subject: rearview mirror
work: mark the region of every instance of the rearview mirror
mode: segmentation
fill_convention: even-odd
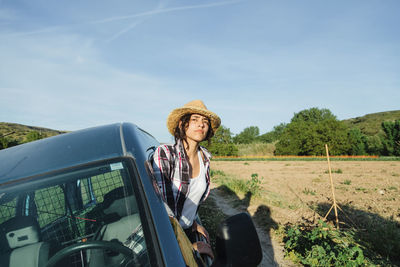
[[[247,213],[240,213],[230,217],[221,223],[217,232],[216,245],[216,252],[217,256],[212,265],[213,267],[222,266],[256,266],[262,261],[262,252],[260,242],[255,227],[249,214]]]

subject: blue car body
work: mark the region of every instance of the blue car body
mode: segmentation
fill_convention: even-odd
[[[178,244],[160,196],[157,192],[154,179],[149,174],[148,162],[154,150],[159,144],[155,138],[132,123],[120,123],[104,126],[96,127],[60,135],[24,144],[0,151],[0,224],[14,216],[18,217],[29,216],[31,212],[37,217],[38,211],[30,212],[28,203],[26,206],[20,204],[20,199],[14,200],[16,207],[13,215],[5,214],[7,206],[6,195],[12,195],[17,191],[22,192],[19,197],[24,197],[23,201],[27,202],[30,188],[35,188],[35,184],[57,183],[54,179],[58,179],[59,173],[67,173],[71,170],[81,170],[97,164],[108,164],[118,169],[121,162],[129,169],[131,182],[134,189],[139,208],[141,220],[145,225],[144,229],[149,261],[148,266],[185,266]],[[8,255],[12,249],[6,245],[2,245],[2,253]],[[79,243],[86,237],[72,236]],[[71,216],[68,211],[62,216]],[[47,226],[43,225],[41,229],[42,233]],[[40,242],[46,242],[46,238],[41,238]],[[69,197],[64,195],[65,201],[68,201]],[[17,244],[16,249],[22,249]],[[66,195],[68,190],[63,189]]]

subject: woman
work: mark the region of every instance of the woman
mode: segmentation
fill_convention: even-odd
[[[210,245],[204,242],[195,242],[193,233],[197,232],[204,235],[209,244],[209,238],[207,230],[195,221],[200,203],[206,199],[210,191],[210,178],[209,171],[211,154],[204,148],[198,144],[206,139],[208,142],[220,125],[220,118],[214,113],[208,110],[202,101],[198,100],[194,100],[172,111],[167,118],[167,126],[169,131],[175,138],[175,145],[162,145],[158,147],[154,154],[154,162],[160,171],[161,177],[159,186],[165,201],[174,216],[185,231],[188,237],[193,242],[193,247],[201,253],[205,253],[213,257],[212,251]]]

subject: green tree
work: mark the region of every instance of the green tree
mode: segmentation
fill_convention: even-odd
[[[370,155],[381,155],[383,150],[383,145],[382,143],[383,137],[381,137],[377,134],[373,136],[368,136],[367,135],[365,145],[366,143],[366,152]]]
[[[234,143],[245,144],[249,144],[255,141],[256,141],[256,139],[259,135],[259,128],[256,126],[252,126],[245,128],[243,131],[234,137],[233,136],[233,141]]]
[[[336,116],[333,115],[329,109],[321,109],[314,107],[313,108],[307,109],[299,112],[295,114],[293,118],[291,119],[291,123],[300,122],[316,123],[320,123],[321,121],[332,120],[336,120]]]
[[[400,156],[400,120],[396,120],[395,122],[387,121],[382,122],[382,128],[385,134],[385,135],[382,141],[383,149],[383,154],[389,156]]]
[[[366,153],[366,135],[362,134],[360,129],[358,128],[353,128],[349,130],[348,135],[349,143],[350,147],[348,153],[350,155],[365,155]]]
[[[325,155],[325,144],[329,145],[329,151],[331,155],[337,155],[346,154],[349,149],[349,144],[347,135],[348,129],[346,125],[336,119],[336,117],[327,109],[310,108],[295,114],[290,123],[285,128],[279,140],[276,145],[276,155]]]
[[[233,133],[231,133],[230,129],[222,125],[221,125],[216,132],[212,138],[212,143],[223,143],[228,144],[233,142],[233,137],[232,139]]]
[[[274,127],[273,130],[257,137],[256,140],[265,143],[271,143],[276,141],[279,140],[283,132],[287,125],[286,123],[282,123]]]
[[[211,143],[210,145],[206,142],[202,142],[202,145],[206,147],[214,156],[237,156],[238,154],[238,149],[234,143],[233,145],[233,141],[232,134],[229,128],[224,127],[226,126],[221,125],[211,139]]]

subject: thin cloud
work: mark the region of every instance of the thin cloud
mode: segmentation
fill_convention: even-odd
[[[55,32],[63,28],[64,27],[58,26],[50,26],[52,27],[48,27],[37,30],[25,32],[15,32],[4,35],[2,36],[7,37],[20,37],[24,36],[35,35],[44,33],[48,33]]]
[[[107,23],[112,22],[138,18],[144,18],[155,15],[165,13],[193,9],[209,8],[213,7],[234,4],[243,0],[236,0],[234,1],[227,1],[216,3],[200,5],[189,6],[185,6],[170,8],[164,8],[161,2],[158,7],[153,10],[141,13],[123,16],[113,17],[95,21],[91,23],[98,24]],[[145,20],[136,21],[112,36],[107,42],[113,41],[118,38],[122,35],[128,32],[144,21]]]
[[[141,17],[144,17],[163,13],[167,13],[171,12],[178,11],[193,9],[209,8],[212,7],[228,5],[240,2],[242,2],[242,0],[237,0],[233,1],[227,1],[209,4],[200,5],[186,6],[177,7],[169,8],[165,8],[159,9],[157,8],[153,10],[136,14],[132,14],[130,15],[113,17],[100,20],[93,21],[92,23],[96,24],[105,23],[124,20]]]
[[[122,35],[136,27],[138,25],[142,23],[144,21],[138,21],[136,22],[135,22],[131,24],[127,27],[115,34],[110,38],[106,41],[109,42],[110,42],[118,38]]]

